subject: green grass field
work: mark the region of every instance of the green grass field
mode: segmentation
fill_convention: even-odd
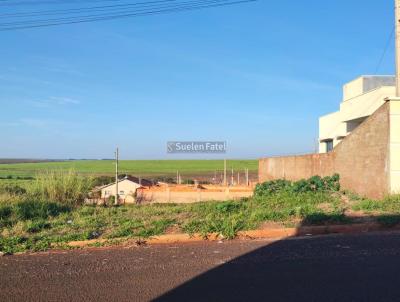
[[[122,160],[119,164],[119,169],[120,173],[124,173],[146,177],[147,176],[174,176],[178,170],[184,176],[213,175],[215,171],[223,171],[224,164],[222,160]],[[72,169],[79,173],[85,174],[102,175],[110,175],[114,173],[115,169],[115,163],[111,160],[82,160],[80,161],[50,162],[32,163],[0,164],[0,177],[5,177],[10,176],[14,177],[21,176],[19,177],[35,176],[38,172],[50,170],[67,170]],[[228,170],[233,169],[242,172],[247,167],[250,173],[254,175],[258,170],[258,160],[227,160],[227,166]]]

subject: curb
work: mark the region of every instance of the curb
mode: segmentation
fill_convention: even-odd
[[[364,224],[342,225],[320,226],[313,226],[294,228],[270,229],[242,231],[238,232],[236,239],[279,239],[295,237],[321,235],[336,234],[352,234],[373,232],[385,230],[397,230],[400,228],[386,228],[377,223],[362,223]],[[127,245],[134,244],[138,245],[145,244],[164,244],[187,243],[210,241],[217,241],[222,240],[225,238],[218,233],[213,233],[205,237],[199,234],[190,235],[188,234],[170,234],[155,236],[142,241],[129,238],[122,238],[112,239],[117,241],[124,240],[123,245]],[[70,247],[81,248],[99,244],[104,244],[110,241],[106,239],[94,239],[92,240],[67,242],[66,245]]]

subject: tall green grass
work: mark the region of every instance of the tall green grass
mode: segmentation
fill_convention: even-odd
[[[79,175],[73,169],[68,171],[47,171],[36,175],[35,179],[32,183],[28,191],[29,196],[35,200],[55,202],[70,206],[76,206],[82,204],[84,200],[87,196],[93,185],[93,178],[91,177]]]

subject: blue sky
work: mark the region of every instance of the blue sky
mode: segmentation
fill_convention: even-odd
[[[385,45],[393,26],[393,1],[364,0],[306,1],[281,0],[277,1],[262,0],[253,3],[181,13],[0,33],[0,157],[13,158],[111,158],[116,145],[120,146],[122,159],[157,159],[184,158],[166,154],[166,142],[181,140],[227,140],[229,158],[256,158],[264,156],[313,152],[316,144],[319,116],[337,110],[342,96],[342,84],[362,74],[374,74]],[[394,74],[394,44],[392,42],[377,74]],[[205,158],[192,154],[189,158]]]

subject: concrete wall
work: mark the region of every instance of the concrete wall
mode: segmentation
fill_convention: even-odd
[[[300,156],[270,158],[260,159],[259,164],[259,181],[262,182],[269,180],[283,178],[290,180],[298,180],[304,178],[308,178],[314,175],[327,176],[336,173],[340,174],[342,188],[350,190],[361,195],[373,198],[381,198],[391,192],[389,159],[390,157],[389,146],[390,136],[390,107],[392,102],[387,102],[380,107],[375,113],[368,118],[357,128],[337,145],[333,152]],[[400,176],[400,164],[399,166],[399,178]]]
[[[391,101],[390,104],[390,177],[391,193],[396,194],[400,194],[400,101],[399,100],[395,101]]]
[[[343,102],[363,94],[369,91],[379,88],[383,86],[395,86],[395,76],[391,75],[381,76],[374,75],[372,76],[362,76],[355,79],[343,85]]]
[[[145,190],[139,189],[137,192],[137,201],[140,203],[192,203],[204,201],[215,201],[238,200],[242,198],[249,197],[253,195],[253,191],[250,187],[245,190],[238,190],[227,187],[228,188],[222,188],[219,190],[205,190],[197,189],[183,191],[175,190],[172,188],[166,187],[160,190]]]

